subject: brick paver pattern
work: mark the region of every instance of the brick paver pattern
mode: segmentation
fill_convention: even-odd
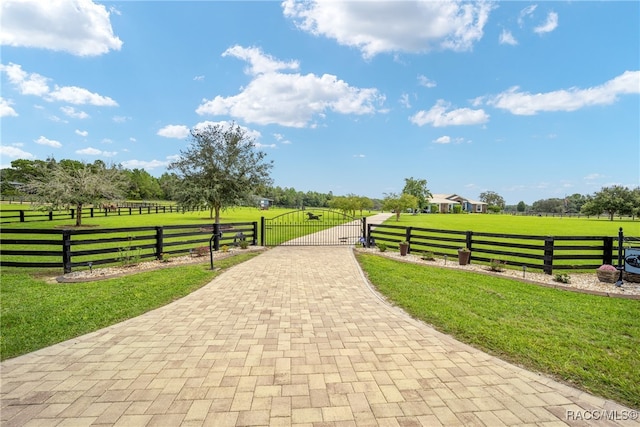
[[[621,414],[626,408],[517,367],[461,343],[412,318],[383,301],[367,283],[349,247],[278,247],[227,271],[196,292],[169,305],[105,329],[1,363],[2,426],[63,426],[104,425],[127,426],[236,426],[265,425],[334,426],[413,425],[537,426],[584,425],[590,422],[572,420],[567,415],[602,409]],[[596,425],[636,425],[631,421],[613,420]]]

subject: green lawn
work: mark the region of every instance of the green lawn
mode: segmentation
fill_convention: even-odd
[[[359,255],[360,262],[374,284],[387,296],[414,316],[463,341],[532,370],[547,373],[590,392],[636,408],[640,407],[640,333],[640,302],[579,294],[538,287],[507,279],[412,265],[372,256]],[[138,315],[186,295],[211,280],[216,275],[203,264],[136,274],[125,278],[77,284],[46,284],[43,271],[5,268],[1,271],[0,351],[2,359],[13,357],[83,334]],[[390,219],[389,224],[451,230],[540,235],[617,235],[618,227],[624,227],[625,235],[640,236],[640,221],[538,217],[519,217],[503,215],[405,215],[400,222]],[[87,218],[85,223],[106,228],[198,223],[210,224],[207,211],[182,214],[161,214]],[[253,207],[225,210],[222,222],[258,221],[261,216],[271,218],[291,209],[258,210]],[[2,225],[6,228],[53,228],[63,221]],[[245,254],[217,262],[218,267],[226,268],[254,254]]]
[[[0,347],[2,360],[30,352],[116,323],[139,315],[169,303],[190,293],[211,281],[221,271],[211,271],[208,262],[200,264],[139,273],[114,279],[80,283],[50,284],[45,281],[43,272],[36,273],[22,269],[3,269],[2,276],[0,319]],[[257,252],[248,252],[216,261],[216,267],[223,270],[257,255]]]
[[[402,214],[399,221],[395,221],[395,216],[387,220],[384,224],[449,230],[468,231],[494,233],[554,236],[608,236],[617,237],[619,228],[623,227],[624,235],[640,237],[640,220],[618,219],[611,221],[604,217],[596,218],[518,216],[512,215],[477,214]]]
[[[534,371],[544,372],[592,393],[640,409],[640,301],[634,300],[601,297],[532,285],[508,279],[405,263],[373,255],[358,254],[357,258],[370,280],[383,295],[414,317],[432,325],[437,329],[477,348]]]

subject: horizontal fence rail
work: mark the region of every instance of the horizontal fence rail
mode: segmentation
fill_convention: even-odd
[[[202,254],[219,250],[225,246],[239,245],[242,240],[251,245],[257,245],[258,233],[258,222],[232,223],[204,225],[182,225],[135,227],[130,228],[45,230],[3,228],[0,238],[0,267],[46,268],[63,268],[64,273],[69,273],[75,268],[81,267],[90,268],[94,266],[118,263],[125,265],[148,259],[161,259],[173,255]]]
[[[458,249],[466,246],[471,252],[471,262],[490,263],[494,260],[505,261],[507,265],[541,270],[545,273],[552,274],[556,270],[584,270],[595,269],[604,264],[616,265],[620,252],[619,237],[603,236],[543,236],[504,234],[445,230],[388,225],[369,225],[367,234],[369,243],[384,243],[391,247],[397,247],[402,240],[410,243],[410,253],[423,254],[429,252],[435,255],[456,258]],[[633,237],[624,239],[626,244],[640,245],[640,239]]]
[[[131,215],[155,214],[168,213],[180,213],[201,211],[205,211],[206,209],[191,208],[187,209],[176,206],[166,206],[162,205],[148,206],[137,205],[137,206],[96,207],[82,208],[82,216],[92,218],[100,216],[101,217]],[[9,223],[40,221],[64,220],[75,219],[76,215],[76,209],[72,208],[67,210],[55,211],[32,210],[24,209],[19,210],[7,209],[0,210],[0,223],[4,224]]]

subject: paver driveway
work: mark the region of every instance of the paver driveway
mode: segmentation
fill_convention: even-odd
[[[2,425],[117,425],[121,426],[230,425],[556,425],[572,424],[572,414],[592,415],[585,410],[607,409],[621,414],[625,408],[513,366],[456,341],[411,318],[385,303],[369,288],[349,247],[278,247],[224,273],[203,288],[178,301],[129,321],[2,363]]]

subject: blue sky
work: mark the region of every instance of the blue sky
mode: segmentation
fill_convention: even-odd
[[[101,160],[160,176],[188,144],[188,130],[211,123],[235,122],[246,128],[273,164],[273,184],[300,190],[383,197],[385,193],[402,191],[405,177],[426,179],[432,193],[455,193],[476,200],[482,191],[495,191],[511,204],[574,194],[591,194],[608,185],[640,186],[640,2],[368,2],[301,2],[135,1],[92,2],[88,0],[4,0],[1,5],[0,41],[2,45],[0,67],[1,167],[8,167],[15,158]]]

